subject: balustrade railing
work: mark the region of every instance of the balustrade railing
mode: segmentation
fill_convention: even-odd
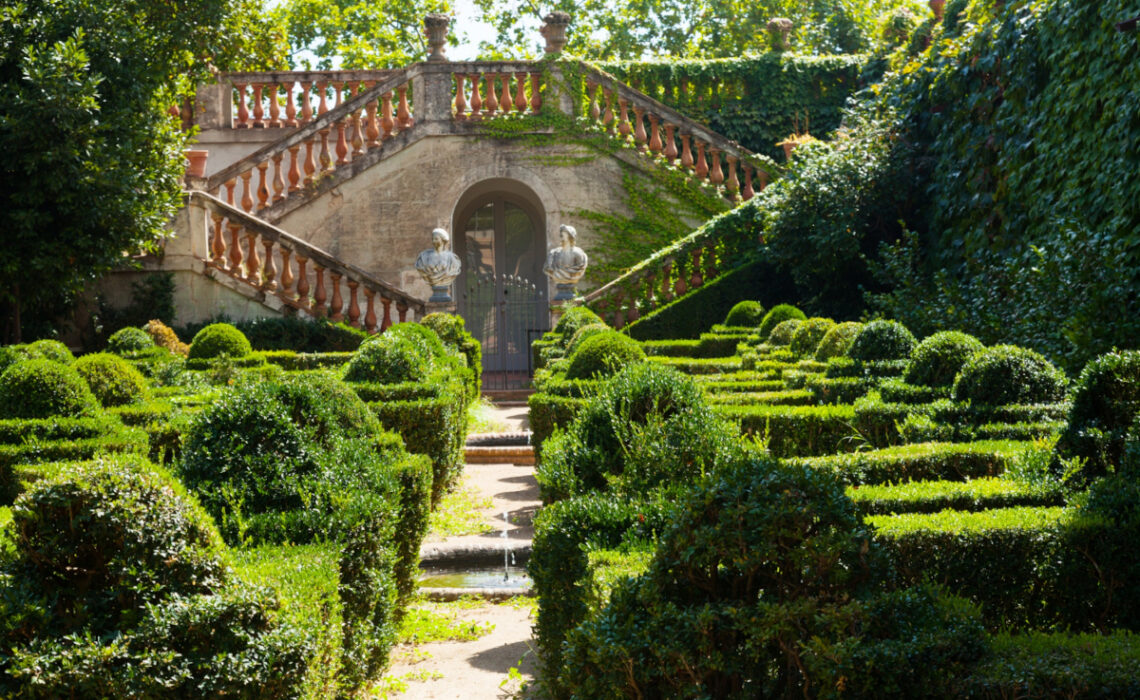
[[[354,71],[294,71],[223,73],[218,76],[223,90],[230,97],[228,107],[229,127],[235,129],[290,128],[304,125],[360,92],[362,86],[371,87],[399,72],[398,70]]]
[[[395,322],[422,318],[425,313],[424,303],[311,245],[207,193],[193,190],[187,194],[187,205],[208,217],[208,266],[280,300],[286,305],[311,316],[344,323],[371,333],[382,332]]]
[[[538,62],[496,62],[447,63],[447,69],[452,75],[452,114],[456,121],[472,121],[510,114],[536,114],[542,109],[543,73]]]

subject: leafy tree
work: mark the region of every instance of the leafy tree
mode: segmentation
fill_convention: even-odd
[[[0,7],[0,177],[0,227],[5,253],[0,265],[0,302],[7,307],[3,331],[8,340],[20,339],[22,325],[42,327],[84,285],[124,261],[123,254],[153,247],[179,203],[183,135],[167,111],[193,82],[207,77],[207,60],[238,55],[242,48],[225,32],[240,8],[235,0],[17,0]]]

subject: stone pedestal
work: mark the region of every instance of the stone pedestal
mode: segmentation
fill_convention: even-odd
[[[437,288],[433,287],[433,292],[435,292],[425,305],[425,315],[433,313],[445,313],[454,315],[457,313],[455,301],[451,297],[449,293],[449,288],[443,288],[447,299],[444,301],[437,301],[435,296],[438,296]]]

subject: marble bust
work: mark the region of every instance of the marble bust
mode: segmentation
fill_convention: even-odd
[[[444,303],[451,302],[450,288],[452,283],[460,273],[461,265],[459,258],[451,251],[447,249],[450,238],[448,232],[441,228],[437,228],[432,231],[432,249],[422,251],[418,256],[415,262],[415,267],[421,276],[432,288],[433,294],[429,303]]]
[[[581,249],[575,245],[576,237],[576,230],[570,225],[561,225],[560,230],[561,247],[550,249],[544,267],[544,272],[557,286],[557,294],[553,300],[560,301],[572,299],[575,295],[575,286],[583,276],[588,265],[588,257]]]

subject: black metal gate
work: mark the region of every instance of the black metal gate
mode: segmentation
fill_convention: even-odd
[[[483,390],[514,390],[527,388],[533,375],[533,365],[529,345],[549,329],[549,313],[544,284],[540,286],[520,276],[485,274],[469,275],[463,297],[467,329],[482,343],[483,363]]]

